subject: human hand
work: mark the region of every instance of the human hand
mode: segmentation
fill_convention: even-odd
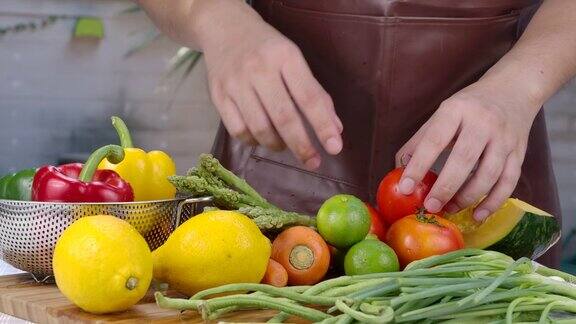
[[[400,185],[400,192],[409,195],[446,148],[453,147],[437,180],[425,200],[424,206],[430,212],[440,212],[443,208],[447,212],[452,213],[472,205],[485,197],[474,211],[474,219],[481,221],[497,210],[512,193],[519,179],[532,123],[540,107],[540,103],[523,94],[521,89],[512,89],[492,81],[481,80],[456,94],[441,104],[439,108],[430,119],[397,153],[396,162],[399,166],[408,160]]]
[[[288,39],[262,20],[252,9],[236,0],[219,0],[220,6],[215,8],[226,12],[220,14],[219,24],[203,35],[200,45],[205,54],[211,97],[229,133],[233,136],[251,144],[259,144],[274,150],[281,150],[287,146],[308,169],[316,169],[320,164],[320,157],[305,129],[303,117],[308,121],[325,150],[330,154],[338,154],[342,148],[342,124],[335,112],[331,98],[314,77],[298,47]]]

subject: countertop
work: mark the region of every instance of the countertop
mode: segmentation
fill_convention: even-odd
[[[3,313],[0,313],[0,324],[25,324],[30,323],[30,322],[13,317]],[[23,272],[19,270],[14,268],[1,260],[0,261],[0,276],[8,275],[13,274],[21,273]]]

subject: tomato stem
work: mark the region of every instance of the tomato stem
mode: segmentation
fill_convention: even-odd
[[[418,214],[417,213],[416,218],[419,222],[423,223],[432,224],[436,225],[440,227],[444,227],[443,225],[438,222],[435,216],[431,214],[429,215],[426,214],[426,210],[424,208],[420,208]]]

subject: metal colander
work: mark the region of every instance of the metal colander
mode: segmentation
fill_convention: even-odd
[[[0,258],[14,267],[32,274],[37,281],[45,281],[52,276],[52,255],[57,240],[65,229],[73,222],[82,217],[102,214],[115,216],[126,221],[135,227],[143,236],[152,250],[163,244],[170,234],[181,222],[196,214],[200,204],[207,203],[211,200],[210,196],[200,198],[182,198],[167,200],[120,203],[55,203],[0,200]]]

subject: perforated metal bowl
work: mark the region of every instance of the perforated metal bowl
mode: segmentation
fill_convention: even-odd
[[[0,200],[0,258],[14,267],[30,273],[38,281],[45,281],[52,276],[52,255],[57,240],[65,229],[73,222],[82,217],[102,214],[115,216],[126,221],[135,227],[144,237],[152,250],[163,244],[173,230],[183,221],[194,215],[200,210],[199,205],[211,202],[210,196],[200,198],[183,198],[167,200],[120,203],[55,203]]]

